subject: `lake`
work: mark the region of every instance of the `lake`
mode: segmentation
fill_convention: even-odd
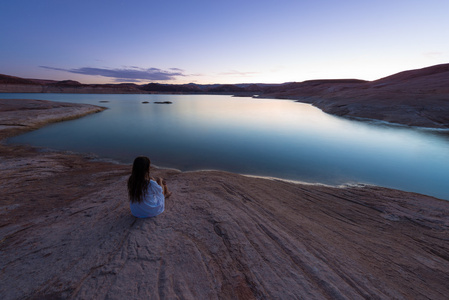
[[[0,98],[34,99],[93,104],[108,107],[106,111],[79,119],[50,125],[38,130],[8,139],[8,143],[25,144],[53,149],[89,153],[123,163],[131,163],[137,155],[147,155],[158,167],[175,168],[184,171],[213,169],[251,175],[273,177],[291,180],[334,185],[352,183],[366,183],[426,194],[449,200],[449,131],[412,128],[381,123],[355,121],[329,115],[310,105],[286,100],[242,98],[218,95],[113,95],[69,94],[10,94],[4,93]],[[154,104],[159,101],[169,101],[173,104]]]

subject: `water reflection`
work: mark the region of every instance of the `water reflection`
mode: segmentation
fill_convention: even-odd
[[[156,165],[184,170],[215,169],[241,173],[331,184],[354,182],[368,183],[423,193],[449,199],[449,189],[446,185],[449,177],[449,133],[442,131],[417,130],[402,126],[389,126],[384,124],[353,121],[325,114],[313,106],[284,100],[237,98],[225,96],[191,95],[103,95],[27,94],[26,98],[88,103],[107,106],[108,110],[85,118],[57,124],[11,139],[10,143],[24,143],[51,148],[93,153],[130,164],[135,156],[144,154],[150,156]],[[25,98],[19,94],[3,94],[2,98]],[[152,104],[156,101],[172,101],[170,105]],[[147,100],[150,104],[141,104]]]

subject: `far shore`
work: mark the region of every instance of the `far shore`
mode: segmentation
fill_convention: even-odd
[[[132,84],[84,84],[71,80],[56,81],[37,79],[26,79],[0,74],[0,93],[45,93],[108,94],[211,94],[229,95],[262,98],[285,99],[311,104],[330,114],[350,118],[363,118],[416,127],[449,129],[449,63],[431,66],[425,68],[405,71],[372,81],[368,81],[353,79],[321,79],[279,84],[190,84],[168,84],[150,83],[142,85]]]
[[[166,203],[166,212],[154,218],[138,219],[130,215],[125,185],[131,166],[92,160],[88,157],[62,152],[43,152],[29,146],[13,146],[0,143],[0,265],[0,299],[96,299],[161,298],[208,299],[282,299],[293,298],[316,299],[445,299],[449,293],[449,202],[424,195],[374,186],[353,186],[337,187],[296,183],[279,180],[246,176],[218,171],[181,172],[176,170],[152,169],[153,176],[164,177],[173,193]],[[55,122],[81,117],[87,114],[101,112],[103,108],[91,105],[32,100],[0,100],[0,140]]]

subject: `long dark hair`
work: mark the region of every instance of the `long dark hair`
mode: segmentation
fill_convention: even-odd
[[[132,170],[132,173],[128,180],[128,189],[129,199],[132,203],[137,202],[139,203],[143,201],[144,196],[147,191],[149,183],[150,177],[150,163],[151,163],[149,158],[144,156],[140,156],[134,159]]]

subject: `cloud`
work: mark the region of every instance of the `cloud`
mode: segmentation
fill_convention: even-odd
[[[437,59],[441,57],[445,53],[441,52],[436,52],[437,51],[433,52],[429,52],[423,53],[424,56],[431,59]]]
[[[136,82],[142,80],[146,80],[163,81],[172,80],[179,76],[186,76],[183,74],[183,70],[176,68],[172,68],[168,71],[163,70],[156,68],[150,68],[146,69],[133,66],[119,69],[97,68],[86,67],[73,69],[67,69],[45,66],[40,66],[41,68],[66,72],[85,75],[98,76],[113,78],[117,81],[129,81]]]
[[[114,82],[121,83],[125,82],[128,83],[140,83],[141,81],[142,80],[134,79],[120,78],[116,78],[115,77]]]
[[[175,71],[183,72],[184,70],[177,68],[170,68],[170,70]]]
[[[250,76],[258,74],[261,74],[258,72],[244,72],[233,70],[232,70],[228,72],[223,72],[218,74],[220,75],[224,75],[239,76],[244,76],[242,77]]]

